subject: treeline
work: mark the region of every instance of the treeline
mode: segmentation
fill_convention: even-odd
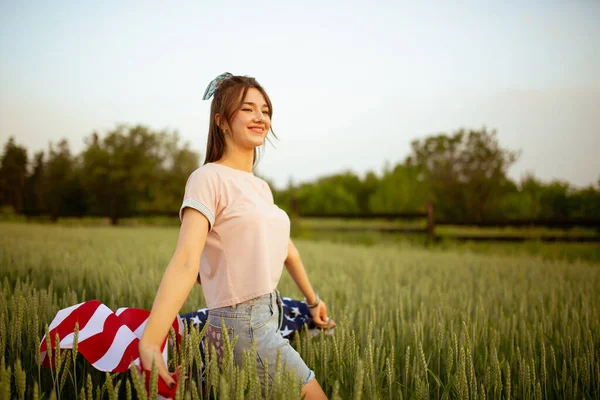
[[[27,150],[10,138],[5,146],[0,167],[0,204],[4,207],[9,207],[16,213],[34,214],[39,213],[49,215],[55,220],[62,216],[85,215],[96,215],[110,217],[113,224],[117,223],[118,219],[139,212],[161,210],[177,210],[181,203],[185,184],[190,173],[199,166],[199,155],[190,149],[188,144],[180,145],[177,133],[165,131],[155,132],[144,126],[133,126],[119,125],[102,138],[95,132],[84,139],[85,147],[81,154],[73,155],[65,138],[56,145],[51,144],[47,152],[41,151],[34,154],[32,162],[28,161]]]
[[[516,183],[507,176],[507,171],[519,158],[520,152],[500,148],[496,132],[483,128],[479,130],[461,129],[451,134],[434,135],[411,142],[411,153],[400,163],[385,166],[382,176],[369,171],[362,178],[351,171],[323,177],[314,181],[297,185],[290,183],[287,189],[276,194],[276,200],[281,207],[290,212],[293,204],[300,213],[354,213],[358,214],[381,213],[403,213],[426,212],[426,203],[433,201],[437,218],[447,221],[479,221],[510,218],[515,219],[600,218],[600,177],[596,186],[590,185],[585,188],[577,188],[567,182],[556,180],[545,184],[531,173]]]
[[[434,135],[411,142],[411,153],[401,162],[393,166],[386,164],[382,176],[369,171],[363,178],[352,172],[340,173],[297,185],[291,182],[285,190],[274,190],[276,204],[290,212],[294,209],[301,213],[354,213],[358,214],[424,211],[427,202],[434,201],[437,218],[452,221],[480,221],[503,218],[600,218],[600,178],[596,187],[576,188],[567,182],[557,181],[545,183],[529,174],[518,182],[508,179],[507,170],[518,160],[520,152],[500,148],[495,131],[461,129],[451,134]],[[190,173],[199,166],[200,155],[189,148],[189,144],[180,144],[177,133],[152,131],[149,127],[120,125],[102,138],[95,132],[84,140],[85,147],[81,154],[73,155],[64,139],[29,158],[26,150],[11,137],[4,147],[0,168],[0,206],[22,214],[42,213],[54,219],[69,215],[99,215],[110,217],[115,225],[120,218],[138,213],[159,211],[176,213],[181,203],[185,184]]]

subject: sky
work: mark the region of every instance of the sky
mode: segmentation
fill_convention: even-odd
[[[0,0],[0,142],[3,146],[11,135],[31,152],[48,149],[48,144],[67,137],[74,154],[84,149],[84,138],[97,131],[101,136],[120,124],[143,124],[155,130],[175,131],[204,159],[209,122],[210,100],[201,100],[208,82],[224,72],[255,77],[267,92],[273,104],[272,129],[279,138],[268,144],[256,172],[283,189],[291,179],[296,183],[349,170],[363,176],[368,170],[381,174],[386,162],[394,165],[410,154],[410,141],[441,133],[450,134],[461,128],[495,130],[502,148],[522,151],[519,159],[509,170],[509,176],[517,181],[530,172],[544,181],[557,179],[581,187],[598,183],[600,173],[600,2],[594,0],[502,2],[472,1],[305,1],[301,2],[197,1],[158,2],[144,1],[11,2]]]

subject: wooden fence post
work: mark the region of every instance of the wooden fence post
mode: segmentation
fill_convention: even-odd
[[[431,244],[432,243],[434,242],[436,238],[435,233],[435,226],[434,209],[433,202],[431,201],[427,203],[427,230],[428,240]]]

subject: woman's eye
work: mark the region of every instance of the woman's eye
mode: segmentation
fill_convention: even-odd
[[[243,111],[252,111],[252,109],[245,108],[243,109],[241,110]],[[263,113],[268,115],[270,113],[267,111],[263,111]]]

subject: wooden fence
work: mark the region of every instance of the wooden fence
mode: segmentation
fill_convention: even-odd
[[[370,232],[417,234],[426,234],[428,241],[438,241],[442,238],[436,232],[436,226],[447,226],[489,228],[495,227],[540,228],[551,228],[565,230],[578,227],[596,230],[594,235],[579,235],[570,234],[560,235],[547,235],[533,236],[511,234],[507,235],[468,235],[462,234],[444,235],[444,238],[463,241],[523,242],[529,240],[537,240],[545,242],[563,242],[600,243],[600,218],[565,218],[543,219],[500,219],[479,221],[457,220],[435,220],[433,204],[429,203],[426,207],[426,212],[416,213],[389,213],[355,214],[334,213],[330,214],[320,213],[295,213],[299,218],[330,219],[334,218],[348,220],[356,219],[365,220],[406,220],[425,219],[425,225],[421,227],[369,227],[365,226],[351,227],[319,227],[314,229],[319,231],[336,232]]]
[[[424,234],[428,241],[438,241],[442,238],[436,231],[436,227],[443,226],[472,227],[487,228],[500,227],[535,228],[551,228],[565,230],[577,227],[595,230],[595,234],[579,235],[570,234],[560,235],[543,235],[535,237],[530,235],[470,235],[460,234],[446,235],[442,237],[455,240],[468,241],[523,242],[529,240],[539,240],[545,242],[561,242],[600,243],[600,218],[564,218],[542,219],[501,219],[478,221],[459,220],[455,221],[447,220],[436,220],[433,203],[428,203],[425,212],[403,213],[383,213],[361,214],[331,213],[302,213],[297,211],[293,203],[291,213],[300,218],[358,220],[386,220],[390,221],[425,220],[424,225],[420,227],[410,226],[403,227],[399,226],[388,227],[382,226],[356,226],[322,227],[312,228],[317,231],[336,232],[373,232],[411,234]],[[168,211],[144,211],[128,213],[110,217],[104,214],[82,213],[75,213],[61,214],[60,217],[109,217],[114,225],[121,218],[162,216],[169,217],[176,217],[178,212]],[[52,218],[47,211],[31,210],[24,210],[23,214],[28,218],[44,216]]]

